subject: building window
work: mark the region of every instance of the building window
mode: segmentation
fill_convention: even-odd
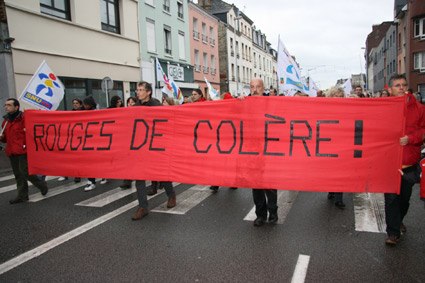
[[[155,27],[155,23],[153,20],[147,19],[146,20],[147,41],[147,51],[154,52],[156,52],[156,46]]]
[[[170,0],[164,0],[163,9],[164,11],[169,12],[170,12]]]
[[[185,60],[185,37],[184,32],[179,31],[178,38],[179,36],[179,58],[183,60]]]
[[[203,53],[203,72],[206,74],[208,74],[208,55],[207,53]]]
[[[414,21],[414,37],[425,37],[425,18],[421,18],[423,19],[418,19]]]
[[[198,22],[197,18],[193,18],[193,37],[195,40],[199,40],[199,33]]]
[[[164,37],[165,49],[164,47],[165,54],[170,55],[172,55],[171,36],[171,28],[168,26],[164,26]]]
[[[199,50],[194,49],[196,50],[194,50],[195,64],[195,71],[200,72],[201,69],[200,62]]]
[[[206,25],[205,23],[202,23],[202,39],[203,43],[208,43],[208,38],[207,34]]]
[[[101,0],[101,20],[102,30],[108,31],[120,34],[119,21],[118,0]]]
[[[178,12],[178,18],[182,19],[184,18],[183,9],[183,4],[179,2],[177,2]]]
[[[211,74],[214,75],[216,74],[215,63],[215,56],[213,55],[211,55]]]
[[[40,0],[40,9],[41,13],[42,13],[68,20],[71,20],[69,0]]]
[[[215,44],[214,30],[213,27],[210,27],[210,42],[211,46],[214,46]]]
[[[414,53],[413,60],[414,58],[414,69],[416,70],[420,70],[421,72],[425,72],[425,52],[416,52],[418,53]]]

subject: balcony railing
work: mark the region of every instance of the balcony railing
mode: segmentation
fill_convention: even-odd
[[[193,33],[193,38],[197,40],[199,40],[199,32],[194,30]]]
[[[211,74],[214,75],[216,74],[216,69],[215,68],[211,68]]]
[[[202,40],[204,43],[208,43],[208,36],[203,34],[202,36]]]
[[[167,12],[170,12],[170,6],[163,4],[163,10]]]
[[[172,55],[172,50],[170,49],[164,48],[166,49],[164,49],[166,54],[171,55]]]
[[[206,74],[208,74],[209,68],[205,66],[203,66],[203,72]]]
[[[237,55],[236,55],[239,60],[240,56],[238,52]]]
[[[201,66],[199,64],[195,64],[195,71],[200,72],[201,70]]]
[[[210,39],[210,45],[214,46],[215,44],[215,39],[211,38]]]
[[[231,56],[234,56],[234,51],[231,51]]]
[[[183,19],[183,13],[179,12],[178,13],[178,17],[181,19]]]

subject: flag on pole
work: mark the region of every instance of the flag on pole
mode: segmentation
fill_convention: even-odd
[[[303,83],[300,75],[301,73],[297,65],[294,61],[293,57],[292,57],[279,37],[278,45],[278,49],[277,68],[279,92],[283,92],[294,93],[297,91],[305,92],[305,86]]]
[[[20,100],[36,107],[42,110],[49,110],[53,111],[57,109],[64,96],[64,87],[62,83],[55,75],[44,60],[43,61],[23,91],[19,99]]]
[[[220,100],[220,95],[217,90],[213,88],[211,84],[207,79],[207,78],[204,77],[205,80],[208,87],[208,91],[209,95],[212,100]]]
[[[345,94],[345,97],[350,97],[351,92],[352,90],[351,79],[347,79],[345,83],[341,86],[344,90]]]
[[[319,89],[315,83],[312,79],[313,78],[309,77],[309,87],[310,91],[309,92],[309,96],[313,97],[317,97],[317,91],[319,91]]]
[[[168,79],[161,66],[158,60],[158,58],[156,58],[156,63],[157,81],[164,82],[164,86],[162,90],[162,92],[166,93],[169,97],[173,97],[175,99],[181,104],[184,100],[181,91],[177,85],[171,77]]]

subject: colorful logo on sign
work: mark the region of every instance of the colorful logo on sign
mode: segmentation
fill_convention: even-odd
[[[38,95],[43,91],[46,96],[52,97],[53,95],[53,90],[52,90],[54,87],[61,88],[59,84],[56,82],[57,80],[56,76],[52,73],[51,73],[47,75],[45,73],[42,73],[38,74],[39,78],[43,83],[38,85],[36,88],[36,94]]]

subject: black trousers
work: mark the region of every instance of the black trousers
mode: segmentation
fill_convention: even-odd
[[[271,214],[276,214],[278,209],[277,202],[277,190],[273,189],[252,189],[254,203],[256,207],[256,216],[265,219],[267,219],[267,211]]]
[[[410,199],[412,192],[412,188],[414,184],[411,180],[402,177],[401,184],[400,194],[385,193],[385,204],[386,222],[387,226],[386,231],[389,237],[390,236],[394,235],[398,237],[400,236],[400,226],[404,218],[408,211],[410,204]],[[405,174],[412,170],[410,166],[409,168],[403,169],[403,171]]]

